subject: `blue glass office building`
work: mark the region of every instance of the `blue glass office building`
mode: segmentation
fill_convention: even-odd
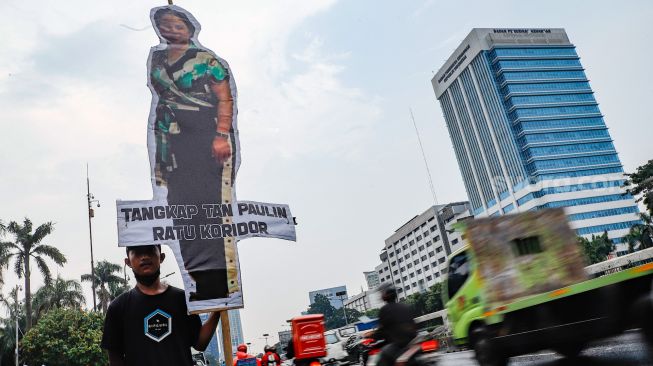
[[[440,102],[474,215],[482,217],[553,207],[565,207],[572,226],[579,235],[588,236],[605,232],[618,244],[630,227],[638,221],[638,208],[633,198],[620,187],[624,179],[622,166],[577,52],[563,29],[478,29],[473,29],[432,80],[436,97]],[[617,245],[617,251],[624,252],[624,245]]]

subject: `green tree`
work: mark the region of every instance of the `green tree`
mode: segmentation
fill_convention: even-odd
[[[636,201],[641,202],[642,200],[648,211],[649,215],[653,215],[653,159],[638,167],[634,173],[628,173],[624,174],[629,178],[624,183],[624,187],[626,188],[627,192],[635,196],[639,196]]]
[[[82,292],[82,288],[80,283],[74,280],[67,280],[63,279],[59,275],[51,285],[45,285],[38,290],[34,295],[33,303],[34,315],[36,322],[46,313],[52,309],[59,308],[81,308],[85,302],[85,298]]]
[[[427,293],[426,305],[426,309],[427,313],[439,311],[444,308],[442,301],[442,283],[438,282],[430,287]]]
[[[336,309],[331,304],[328,298],[320,293],[315,295],[313,303],[309,307],[307,311],[308,314],[323,314],[326,318],[332,316]]]
[[[427,297],[425,293],[415,293],[406,297],[404,302],[411,307],[415,316],[419,316],[427,314]]]
[[[347,317],[347,321],[345,321],[345,314],[342,308],[341,309],[337,309],[332,305],[327,297],[321,294],[317,294],[314,299],[314,301],[309,307],[307,311],[308,314],[323,314],[325,318],[325,328],[328,330],[342,327],[357,320],[363,314],[354,309],[346,309]]]
[[[637,250],[653,247],[653,222],[650,214],[644,213],[640,213],[640,216],[642,223],[633,225],[630,229],[628,234],[624,235],[624,242],[628,243],[629,247],[629,252],[631,253]]]
[[[442,283],[436,283],[430,287],[427,291],[409,295],[404,301],[404,302],[412,307],[415,316],[419,316],[442,310],[443,306],[441,297],[442,287]]]
[[[122,266],[104,260],[97,263],[94,269],[94,273],[95,277],[94,281],[99,302],[98,306],[105,314],[109,304],[114,298],[125,290],[126,282],[123,278],[115,274],[121,272]],[[93,283],[93,274],[83,274],[80,280]]]
[[[78,309],[71,309],[61,308],[51,310],[31,329],[27,333],[21,342],[25,363],[33,365],[64,366],[103,366],[109,364],[106,355],[100,347],[103,327],[103,315],[95,312],[88,312]]]
[[[31,281],[31,259],[33,259],[44,278],[45,284],[50,284],[52,280],[49,268],[44,258],[50,258],[58,265],[62,265],[67,262],[65,256],[55,247],[41,243],[44,238],[52,232],[54,225],[50,222],[44,223],[33,230],[33,224],[29,219],[25,218],[22,225],[12,220],[6,227],[7,231],[15,237],[15,242],[0,242],[0,252],[7,252],[6,257],[7,262],[10,258],[15,258],[15,263],[14,270],[19,278],[24,278],[25,285],[26,329],[29,330],[32,324]]]
[[[5,307],[8,314],[7,318],[0,318],[0,365],[4,366],[15,365],[15,345],[16,323],[16,318],[18,318],[18,325],[20,329],[24,329],[25,323],[24,307],[20,306],[20,301],[18,298],[18,288],[15,288],[10,291],[9,296],[0,298],[0,303]],[[22,332],[19,331],[19,337],[22,337]]]
[[[580,246],[590,264],[595,264],[606,260],[608,255],[614,250],[614,245],[610,239],[608,239],[607,231],[599,236],[592,235],[591,239],[587,239],[579,236],[577,239]]]

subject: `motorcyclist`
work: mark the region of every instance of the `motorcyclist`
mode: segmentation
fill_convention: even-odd
[[[264,352],[265,352],[261,360],[261,365],[264,366],[280,366],[281,364],[281,359],[274,346],[267,346],[267,344],[264,348]]]
[[[397,302],[397,293],[396,288],[391,284],[385,283],[380,286],[378,290],[382,298],[387,303],[380,309],[379,316],[379,326],[374,333],[373,337],[378,340],[384,340],[388,343],[381,350],[378,366],[392,366],[401,352],[417,334],[416,326],[411,308],[405,304]]]
[[[236,353],[237,358],[233,360],[233,366],[261,366],[261,361],[254,356],[247,353],[248,349],[246,344],[240,344],[237,348],[237,355]]]

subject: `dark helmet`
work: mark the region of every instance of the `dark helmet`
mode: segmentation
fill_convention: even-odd
[[[387,283],[383,283],[378,287],[378,291],[381,295],[382,299],[386,302],[392,302],[396,301],[397,297],[397,291],[394,285],[386,282]]]
[[[267,352],[265,353],[269,352],[271,347],[269,345],[265,345],[267,346],[264,346],[264,352]]]

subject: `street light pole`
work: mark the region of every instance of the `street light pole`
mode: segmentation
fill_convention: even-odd
[[[15,366],[19,366],[19,322],[18,303],[19,305],[18,297],[18,293],[20,289],[20,288],[19,284],[18,286],[17,284],[15,293],[16,295],[14,300],[15,310],[14,317],[15,315]]]
[[[88,215],[89,237],[91,260],[92,289],[93,301],[93,310],[96,311],[97,309],[95,278],[93,249],[92,226],[91,220],[94,216],[94,211],[92,207],[92,203],[96,203],[98,208],[100,206],[99,201],[94,199],[94,196],[90,192],[90,182],[88,174],[88,163],[87,165],[87,193]]]
[[[342,309],[343,307],[344,318],[346,323],[345,325],[349,324],[346,313],[346,308],[344,303],[343,296],[347,297],[346,296],[346,291],[339,291],[341,292],[336,292],[336,294],[335,295],[339,297],[341,301]]]

